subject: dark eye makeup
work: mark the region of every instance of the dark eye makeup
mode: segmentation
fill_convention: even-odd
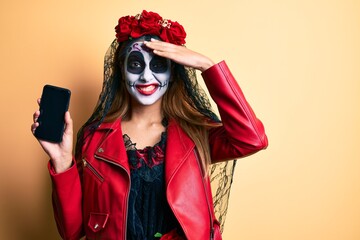
[[[127,71],[134,74],[139,74],[144,71],[145,65],[144,58],[142,53],[138,51],[134,51],[130,53],[127,60]]]
[[[150,62],[150,68],[153,72],[158,73],[163,73],[167,71],[169,66],[169,61],[165,58],[157,56],[154,56]]]
[[[134,51],[129,54],[127,61],[127,71],[134,74],[139,74],[143,72],[145,68],[145,62],[144,57],[142,53],[138,51]],[[154,72],[155,73],[164,73],[168,70],[169,66],[169,61],[165,58],[158,56],[154,55],[150,62],[150,70]]]

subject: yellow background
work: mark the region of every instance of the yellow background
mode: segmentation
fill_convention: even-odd
[[[47,158],[30,132],[32,114],[37,108],[36,99],[40,96],[43,85],[47,83],[70,88],[72,92],[71,109],[76,131],[90,113],[101,89],[104,53],[114,37],[113,28],[120,16],[139,13],[143,9],[156,11],[166,18],[179,21],[188,32],[187,47],[206,54],[216,61],[226,60],[258,116],[265,124],[270,144],[268,149],[238,162],[223,239],[269,240],[321,240],[360,240],[360,234],[360,63],[360,3],[356,0],[265,0],[133,1],[54,1],[50,0],[10,1],[0,0],[0,25],[1,115],[0,132],[1,136],[0,185],[0,239],[58,239],[52,214],[50,195],[51,185],[46,168]]]

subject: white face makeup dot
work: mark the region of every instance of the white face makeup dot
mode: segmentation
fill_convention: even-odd
[[[129,93],[137,102],[143,105],[150,105],[158,101],[165,93],[167,91],[171,75],[170,60],[156,55],[142,43],[144,41],[137,41],[130,46],[126,55],[124,67],[126,86]]]

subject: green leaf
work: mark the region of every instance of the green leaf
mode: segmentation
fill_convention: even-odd
[[[157,238],[158,238],[162,237],[162,234],[158,232],[153,236]]]

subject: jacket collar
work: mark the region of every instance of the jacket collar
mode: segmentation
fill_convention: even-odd
[[[113,122],[104,122],[95,130],[95,134],[100,137],[99,143],[95,151],[95,155],[101,159],[113,164],[117,165],[125,169],[129,173],[130,171],[125,147],[123,137],[121,126],[121,119],[118,119]]]
[[[194,150],[195,144],[192,140],[182,129],[176,121],[171,120],[168,127],[167,142],[165,160],[165,179],[166,183],[169,183],[173,176],[177,171],[179,167],[189,155]]]
[[[97,128],[96,132],[101,132],[101,139],[95,154],[99,157],[116,165],[119,165],[125,169],[129,173],[130,171],[125,146],[124,147],[123,134],[121,128],[121,119],[115,120],[117,121],[103,123]],[[195,146],[194,142],[191,139],[180,127],[175,120],[170,120],[167,130],[167,139],[165,159],[165,180],[167,184],[176,172],[179,166],[188,156],[193,150]]]

